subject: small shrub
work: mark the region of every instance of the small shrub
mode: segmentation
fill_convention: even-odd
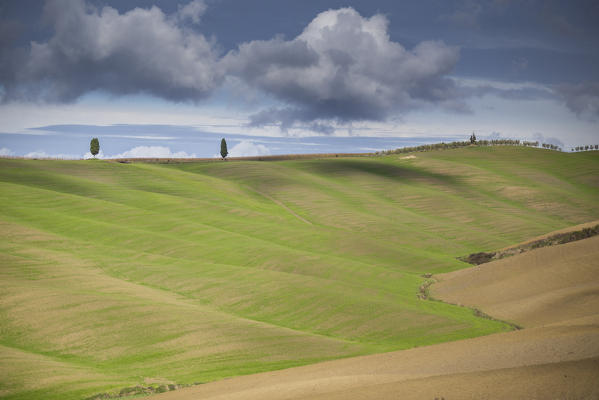
[[[157,388],[156,388],[155,392],[158,393],[163,393],[168,391],[168,389],[166,385],[161,385]]]
[[[480,252],[478,253],[474,253],[462,258],[461,259],[461,260],[474,265],[478,265],[481,264],[486,263],[492,260],[496,253],[494,252]]]

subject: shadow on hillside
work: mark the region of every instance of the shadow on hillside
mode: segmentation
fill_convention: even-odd
[[[327,176],[342,177],[348,177],[359,174],[368,174],[375,175],[379,177],[399,181],[423,181],[446,185],[460,185],[461,183],[456,176],[452,175],[428,171],[424,169],[364,159],[325,159],[305,163],[302,167],[305,171]]]

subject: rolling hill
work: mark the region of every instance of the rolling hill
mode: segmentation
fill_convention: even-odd
[[[599,274],[599,236],[578,241],[539,249],[486,264],[435,276],[440,281],[431,286],[432,293],[440,299],[480,307],[487,313],[496,313],[521,325],[525,329],[394,352],[357,357],[218,381],[155,396],[155,400],[243,400],[283,400],[434,399],[484,399],[488,400],[569,399],[596,399],[599,395],[599,307],[599,293],[597,281]]]
[[[164,164],[0,159],[0,266],[0,397],[15,399],[46,398],[81,398],[134,385],[187,384],[359,355],[411,348],[512,330],[510,324],[477,317],[467,308],[417,298],[424,274],[452,272],[469,266],[456,258],[473,252],[499,249],[551,231],[599,218],[599,152],[568,154],[539,149],[510,147],[472,148],[420,153],[409,159],[397,156],[257,161],[174,163]]]

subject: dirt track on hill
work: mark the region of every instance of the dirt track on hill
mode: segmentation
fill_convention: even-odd
[[[525,326],[522,330],[401,351],[327,362],[296,368],[229,379],[158,395],[156,399],[190,400],[195,399],[350,399],[541,399],[598,399],[599,393],[599,236],[557,246],[542,248],[508,258],[439,276],[440,282],[431,287],[432,296],[450,302],[476,306],[486,313]]]

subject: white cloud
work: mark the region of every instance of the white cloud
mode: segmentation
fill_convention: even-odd
[[[187,19],[191,20],[194,24],[198,24],[202,15],[203,15],[207,8],[207,6],[203,0],[194,0],[184,6],[179,5],[178,16],[182,21]]]
[[[83,0],[47,0],[43,18],[53,27],[53,35],[49,40],[40,42],[32,41],[27,52],[14,54],[20,59],[10,64],[14,68],[5,75],[3,86],[5,90],[4,97],[11,100],[22,99],[39,99],[55,102],[72,102],[88,92],[100,89],[116,95],[145,93],[176,101],[203,99],[221,84],[224,71],[217,66],[218,56],[211,40],[191,29],[186,29],[182,20],[190,19],[195,23],[205,9],[205,3],[196,0],[183,7],[174,15],[167,15],[159,8],[155,6],[148,9],[136,8],[121,14],[117,9],[107,6],[99,9]]]
[[[161,146],[138,146],[119,154],[113,155],[106,158],[194,158],[196,157],[195,153],[189,154],[184,151],[173,152],[169,147]]]
[[[542,144],[544,143],[556,145],[560,147],[565,147],[563,142],[559,139],[554,137],[547,137],[542,134],[537,132],[538,133],[534,133],[532,137],[534,141],[537,141]]]
[[[4,147],[3,147],[4,148],[0,148],[0,156],[11,156],[15,154],[8,148]]]
[[[36,151],[30,152],[24,155],[25,158],[40,158],[45,159],[43,158],[58,159],[81,159],[81,155],[65,154],[50,154],[42,150],[38,151]]]
[[[262,126],[278,122],[284,130],[300,122],[383,120],[394,114],[431,104],[438,104],[451,109],[462,107],[454,82],[447,77],[459,58],[459,49],[434,41],[421,42],[411,49],[406,49],[399,43],[390,40],[387,17],[378,14],[366,19],[352,8],[324,11],[317,15],[295,39],[286,41],[279,37],[269,40],[259,40],[243,43],[237,51],[230,52],[223,60],[230,74],[236,75],[249,85],[273,95],[287,105],[283,108],[269,108],[252,116],[251,124]],[[321,123],[309,128],[322,133],[332,133],[330,127]]]
[[[86,159],[94,158],[98,158],[100,159],[105,158],[105,156],[102,149],[100,149],[99,153],[94,157],[89,151],[84,154],[83,158]]]
[[[240,157],[255,156],[270,155],[271,153],[269,149],[264,145],[260,144],[256,144],[249,140],[243,140],[230,149],[229,153],[229,157]]]
[[[279,135],[272,123],[294,135],[337,134],[338,122],[357,121],[385,121],[389,116],[433,103],[452,109],[459,108],[458,94],[452,80],[447,78],[458,59],[458,49],[439,42],[425,41],[408,50],[389,38],[387,18],[380,14],[365,18],[352,8],[331,10],[318,14],[295,39],[287,40],[277,37],[270,40],[245,42],[222,58],[214,41],[189,26],[188,22],[198,24],[206,8],[205,0],[194,0],[167,14],[158,7],[136,8],[123,12],[109,6],[97,7],[84,0],[48,0],[43,17],[53,31],[49,39],[31,43],[7,74],[3,83],[5,101],[43,100],[69,103],[99,92],[114,95],[151,95],[172,101],[199,100],[209,96],[225,82],[240,80],[248,87],[276,98],[282,102],[279,106],[249,116],[248,134]],[[100,119],[109,112],[120,120],[133,119],[132,112],[93,109],[85,118]],[[144,119],[160,119],[162,124],[175,119],[200,119],[179,113],[175,116],[158,111],[144,114]],[[69,124],[84,117],[81,113],[69,113]],[[108,123],[116,123],[114,119],[103,119]],[[57,108],[54,115],[64,112]]]

